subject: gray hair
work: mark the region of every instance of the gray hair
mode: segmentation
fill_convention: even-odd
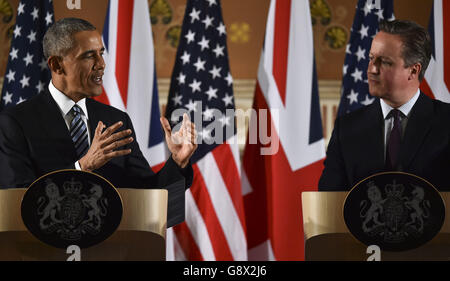
[[[394,35],[397,35],[401,37],[403,48],[401,54],[405,63],[405,67],[408,67],[416,63],[420,63],[422,67],[419,76],[419,81],[422,81],[431,58],[432,48],[430,36],[426,29],[414,22],[406,20],[396,20],[392,21],[382,21],[379,26],[381,31]]]
[[[73,36],[76,33],[83,31],[91,31],[96,30],[96,27],[89,22],[85,20],[77,18],[63,18],[53,24],[47,31],[44,36],[43,41],[43,50],[45,58],[47,59],[51,56],[63,56],[74,47],[75,42]]]

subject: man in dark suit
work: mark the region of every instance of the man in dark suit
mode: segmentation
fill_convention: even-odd
[[[319,190],[324,191],[348,190],[363,179],[378,172],[389,171],[401,171],[414,174],[427,180],[440,190],[450,190],[450,105],[436,100],[432,100],[419,91],[419,87],[430,59],[432,50],[429,35],[424,28],[411,21],[381,22],[380,31],[373,39],[369,56],[368,77],[369,91],[372,96],[379,97],[371,105],[337,118],[327,151],[324,170],[319,181]]]
[[[184,216],[184,190],[192,184],[193,171],[189,161],[197,146],[195,142],[196,133],[194,125],[185,114],[180,131],[173,133],[167,119],[161,118],[168,147],[172,154],[160,172],[154,174],[139,148],[130,118],[126,113],[107,105],[102,104],[92,99],[102,93],[102,80],[105,64],[102,56],[105,49],[100,35],[94,26],[81,19],[67,18],[57,22],[49,29],[44,37],[44,51],[52,76],[48,89],[43,93],[0,114],[0,188],[9,188],[26,187],[39,177],[54,170],[71,168],[94,172],[106,178],[116,187],[141,188],[163,188],[185,179],[185,186],[175,185],[169,192],[169,204],[178,204]]]

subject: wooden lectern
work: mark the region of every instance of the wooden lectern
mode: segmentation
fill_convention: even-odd
[[[343,216],[343,207],[347,192],[302,192],[302,204],[305,246],[305,260],[315,261],[319,260],[336,261],[365,261],[371,254],[366,253],[368,247],[352,236],[345,224]],[[393,252],[381,251],[381,261],[393,260],[408,261],[417,260],[421,261],[430,260],[450,260],[450,192],[442,192],[441,194],[447,207],[445,217],[445,221],[439,234],[426,244],[416,249],[400,252]]]
[[[100,244],[81,250],[81,261],[96,260],[114,260],[118,261],[131,260],[165,260],[165,242],[167,215],[168,190],[158,189],[130,189],[123,188],[117,189],[122,199],[123,207],[123,213],[122,220],[116,232]],[[26,228],[22,221],[21,214],[21,201],[26,189],[10,189],[0,190],[0,260],[38,260],[65,261],[69,256],[64,249],[59,249],[45,244],[34,237]]]

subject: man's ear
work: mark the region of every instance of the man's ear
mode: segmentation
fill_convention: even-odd
[[[62,59],[62,57],[58,56],[50,56],[47,61],[49,67],[51,71],[59,75],[64,74],[64,69]]]
[[[410,79],[417,79],[417,80],[419,79],[419,75],[421,71],[422,67],[420,63],[415,63],[415,64],[411,66],[410,73]]]

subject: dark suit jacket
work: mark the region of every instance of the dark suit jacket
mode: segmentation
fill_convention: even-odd
[[[1,113],[0,118],[0,188],[7,188],[26,187],[39,177],[49,172],[61,169],[75,169],[74,163],[78,160],[68,129],[56,103],[48,90],[46,92]],[[176,190],[169,190],[169,209],[175,207],[170,205],[177,204],[177,207],[182,208],[184,219],[184,188],[188,188],[192,184],[193,172],[191,165],[181,170],[170,156],[163,168],[158,173],[154,174],[139,148],[138,143],[134,141],[123,148],[131,148],[131,154],[123,157],[114,158],[102,167],[94,172],[108,179],[115,187],[140,188],[163,188],[182,180],[186,180],[181,193],[178,183]],[[87,99],[86,103],[89,119],[91,142],[98,122],[102,121],[107,127],[119,121],[125,124],[118,130],[129,129],[133,131],[132,138],[136,140],[132,122],[126,113],[107,105],[98,102],[92,99]],[[174,195],[179,199],[174,201]]]
[[[361,180],[375,173],[385,171],[384,156],[384,121],[379,100],[377,100],[370,105],[361,109],[337,118],[327,151],[327,156],[324,163],[325,167],[319,182],[319,191],[333,191],[348,190]],[[446,191],[450,190],[450,105],[437,100],[433,100],[421,93],[411,111],[403,137],[400,153],[400,171],[411,173],[430,181],[439,190]]]

